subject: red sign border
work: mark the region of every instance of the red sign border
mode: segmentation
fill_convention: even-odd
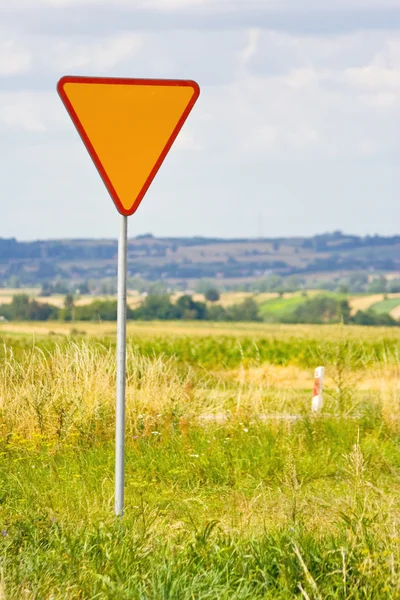
[[[129,216],[135,213],[157,173],[191,111],[200,94],[200,90],[199,85],[193,80],[153,79],[116,78],[102,77],[65,76],[59,80],[57,87],[57,91],[86,148],[94,163],[108,191],[112,198],[117,209],[122,215]],[[117,85],[181,86],[182,87],[191,87],[194,93],[189,103],[177,124],[169,139],[132,206],[129,210],[124,208],[113,185],[104,168],[101,161],[94,148],[85,130],[64,89],[64,86],[69,83],[75,83]]]

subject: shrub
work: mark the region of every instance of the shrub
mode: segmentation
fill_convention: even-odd
[[[209,288],[205,293],[205,298],[210,302],[216,302],[220,299],[220,295],[219,291],[215,288]]]
[[[350,320],[350,307],[347,300],[339,301],[336,299],[324,296],[320,296],[308,300],[295,308],[293,312],[282,319],[284,322],[293,323],[308,323],[312,324],[333,323],[337,323],[342,321],[347,324]]]

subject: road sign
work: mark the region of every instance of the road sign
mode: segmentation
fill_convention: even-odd
[[[67,76],[61,79],[58,84],[58,92],[105,184],[119,212],[127,216],[135,212],[154,178],[195,103],[199,95],[199,86],[194,81],[141,79],[99,78]]]
[[[126,322],[127,300],[127,217],[135,212],[154,178],[200,94],[199,86],[194,81],[98,78],[66,76],[59,81],[57,89],[64,104],[122,217],[118,249],[118,289],[117,352],[115,478],[115,514],[123,515],[124,501],[125,394],[126,378]]]

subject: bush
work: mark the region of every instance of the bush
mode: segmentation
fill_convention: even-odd
[[[263,321],[259,313],[259,308],[257,303],[251,298],[246,298],[242,303],[234,305],[230,307],[226,310],[227,316],[227,320],[233,321],[252,322]]]
[[[220,299],[220,295],[219,291],[215,288],[209,288],[205,293],[205,297],[207,301],[212,302],[216,302]]]
[[[227,312],[222,306],[218,305],[214,305],[209,307],[207,311],[208,319],[208,320],[213,321],[228,321]]]
[[[1,305],[0,310],[1,315],[9,320],[24,321],[46,321],[50,319],[57,319],[59,315],[59,309],[49,304],[41,303],[29,298],[29,296],[25,294],[18,294],[13,297],[11,304],[5,305]]]
[[[199,302],[195,302],[190,295],[184,295],[177,300],[176,307],[178,309],[179,313],[177,318],[181,319],[190,320],[203,320],[207,318],[207,308],[205,303]]]
[[[399,326],[399,323],[388,314],[387,313],[379,314],[371,310],[366,311],[358,311],[351,321],[358,325],[373,326]]]
[[[320,296],[308,300],[295,308],[293,312],[282,319],[283,322],[292,323],[308,323],[312,324],[335,323],[343,322],[347,324],[350,320],[350,307],[347,300],[340,301],[334,298],[330,298],[325,296]]]
[[[134,312],[133,318],[141,320],[150,320],[157,319],[162,320],[179,319],[179,310],[176,306],[172,304],[169,296],[165,294],[149,294],[146,298],[143,304],[133,312]]]
[[[117,321],[117,300],[111,300],[101,301],[97,300],[87,305],[75,307],[74,311],[75,313],[75,320],[80,321]],[[134,318],[134,311],[127,306],[127,318]],[[66,320],[71,320],[67,317],[66,315]]]

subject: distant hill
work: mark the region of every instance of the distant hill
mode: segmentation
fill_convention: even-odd
[[[139,236],[129,240],[129,275],[148,281],[191,282],[202,279],[214,279],[231,283],[253,280],[273,274],[284,276],[329,276],[335,273],[363,272],[368,273],[387,273],[400,271],[400,236],[387,237],[378,235],[361,237],[338,231],[310,237],[239,239],[205,238],[156,238],[151,235]],[[115,277],[117,269],[117,241],[84,239],[46,240],[30,242],[20,242],[13,238],[9,239],[0,238],[0,284],[9,285],[10,280],[17,280],[23,285],[34,285],[57,279],[66,280],[99,280]]]

